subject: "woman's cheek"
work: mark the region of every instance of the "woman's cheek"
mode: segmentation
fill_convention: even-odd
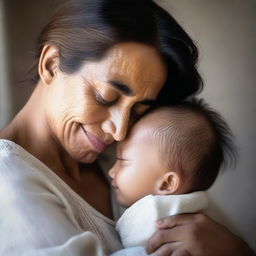
[[[91,124],[101,122],[108,118],[109,114],[109,109],[105,106],[100,105],[99,103],[94,100],[87,100],[89,101],[83,102],[83,107],[81,103],[81,107],[78,108],[80,113],[81,113],[84,120],[87,124]]]

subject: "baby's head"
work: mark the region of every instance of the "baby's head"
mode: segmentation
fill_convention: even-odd
[[[161,107],[150,112],[139,120],[133,127],[125,140],[117,144],[116,155],[116,162],[109,172],[118,202],[125,207],[128,207],[135,202],[145,196],[150,194],[157,195],[166,195],[186,193],[201,190],[206,190],[212,185],[216,178],[220,168],[226,161],[226,157],[236,156],[233,149],[231,140],[232,136],[229,128],[220,115],[212,110],[201,101],[195,100],[191,102],[186,102],[170,107]]]

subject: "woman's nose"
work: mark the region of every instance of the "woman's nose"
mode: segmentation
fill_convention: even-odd
[[[130,111],[123,109],[115,109],[117,110],[111,112],[110,118],[106,120],[102,123],[102,130],[106,133],[110,133],[116,142],[117,141],[122,141],[126,136],[129,124],[130,115]]]

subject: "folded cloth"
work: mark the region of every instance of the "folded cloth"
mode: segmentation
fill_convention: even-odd
[[[91,232],[82,232],[84,233],[78,235],[71,238],[64,244],[50,248],[37,249],[33,250],[33,249],[28,251],[23,254],[18,254],[16,255],[23,256],[71,256],[76,255],[97,256],[104,256],[106,255],[103,250],[100,241],[96,235]],[[126,256],[124,255],[119,255],[122,256]]]
[[[143,247],[139,246],[137,247],[132,247],[120,250],[116,252],[115,252],[109,256],[149,256],[149,255]]]
[[[119,233],[122,243],[125,248],[130,247],[140,246],[144,246],[147,241],[156,230],[155,221],[161,218],[173,215],[185,213],[193,213],[205,210],[208,205],[208,201],[207,197],[206,192],[202,191],[194,192],[195,193],[176,195],[149,195],[139,200],[126,210],[117,222],[116,229]]]

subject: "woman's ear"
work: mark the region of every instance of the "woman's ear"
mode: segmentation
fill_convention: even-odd
[[[168,173],[164,173],[158,183],[157,188],[156,194],[161,195],[168,195],[175,194],[179,188],[181,183],[181,179],[180,175],[176,172],[166,172]]]
[[[41,79],[43,83],[47,84],[47,85],[51,83],[52,80],[56,77],[57,71],[59,67],[59,54],[58,49],[54,46],[49,45],[45,45],[43,48],[39,61],[38,67],[38,71],[40,78]]]

